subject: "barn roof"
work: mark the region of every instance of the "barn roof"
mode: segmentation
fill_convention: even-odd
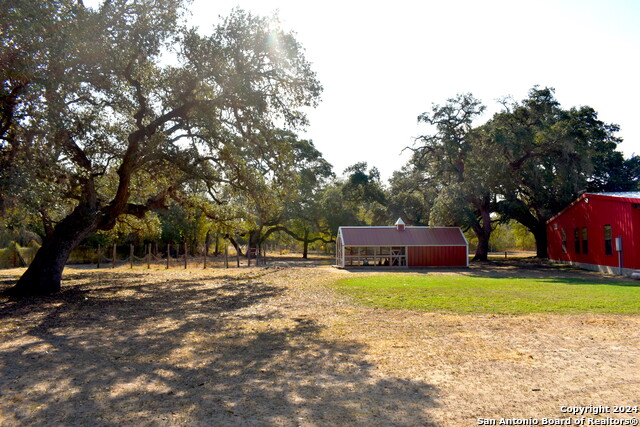
[[[343,246],[467,246],[467,242],[460,228],[456,227],[414,227],[408,226],[403,230],[399,230],[395,227],[340,227],[339,232]]]
[[[557,219],[561,215],[577,204],[584,199],[590,198],[603,199],[609,199],[613,198],[617,201],[625,203],[640,203],[640,191],[630,191],[628,192],[611,192],[589,193],[584,193],[580,196],[568,206],[563,209],[557,214],[548,220],[547,223],[548,224]]]
[[[630,191],[628,192],[612,192],[590,193],[586,193],[590,196],[598,196],[613,197],[627,199],[637,199],[634,201],[637,201],[640,197],[640,191]]]

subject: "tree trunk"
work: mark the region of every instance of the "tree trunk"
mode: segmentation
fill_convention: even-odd
[[[548,258],[548,251],[546,225],[546,223],[542,223],[537,225],[535,229],[531,230],[534,236],[536,244],[536,258]]]
[[[50,237],[44,240],[42,247],[38,250],[32,263],[18,281],[16,285],[9,290],[9,294],[20,296],[31,296],[52,294],[60,290],[63,270],[72,250],[96,228],[94,219],[96,214],[87,211],[81,207],[77,207],[74,211],[55,227]]]
[[[218,232],[216,232],[215,237],[215,243],[214,256],[216,256],[220,255],[220,240],[219,238],[220,236]]]
[[[525,205],[521,202],[516,200],[517,202],[511,201],[511,205],[514,205],[518,207],[502,213],[504,213],[517,221],[529,230],[534,236],[536,243],[536,256],[539,258],[548,258],[547,238],[546,229],[546,223],[549,218],[544,216],[538,211],[533,212]]]
[[[488,261],[489,243],[490,237],[492,230],[490,211],[488,207],[489,203],[488,197],[484,202],[480,207],[479,205],[481,220],[472,226],[473,231],[478,239],[478,244],[475,255],[472,261]]]
[[[239,245],[234,238],[227,234],[226,237],[229,241],[234,247],[238,256],[243,257],[244,255]]]
[[[308,259],[308,254],[309,236],[309,232],[306,228],[304,233],[303,248],[303,254],[302,258],[304,259]]]
[[[474,227],[474,231],[478,239],[478,243],[474,257],[473,256],[472,261],[488,261],[489,243],[489,236],[486,236],[484,232],[480,231],[479,233]]]

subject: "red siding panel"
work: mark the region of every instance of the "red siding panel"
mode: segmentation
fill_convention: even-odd
[[[408,263],[409,267],[440,267],[467,266],[467,248],[459,246],[426,246],[422,247],[408,247]]]
[[[623,268],[640,269],[640,209],[633,206],[640,201],[636,199],[585,194],[547,223],[548,250],[550,259],[614,267],[618,267],[618,254],[614,247],[611,255],[605,254],[604,231],[604,225],[611,225],[613,241],[617,237],[621,236],[623,241]],[[583,228],[587,228],[588,240],[588,253],[576,252],[574,245],[574,228],[579,228],[581,234]],[[567,236],[567,251],[563,252],[561,235],[563,228]]]

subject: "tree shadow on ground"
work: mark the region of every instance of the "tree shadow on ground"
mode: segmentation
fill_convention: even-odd
[[[4,301],[0,311],[0,424],[95,425],[132,424],[155,425],[369,425],[431,425],[425,410],[436,406],[436,389],[425,382],[374,375],[375,367],[365,361],[363,344],[326,338],[321,325],[306,316],[288,318],[276,307],[264,305],[268,300],[282,295],[283,289],[260,280],[234,277],[162,281],[106,274],[100,283],[90,284],[96,278],[79,273],[75,279],[86,281],[69,287],[59,296],[38,300]]]

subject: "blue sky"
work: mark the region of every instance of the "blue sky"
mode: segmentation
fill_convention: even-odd
[[[419,114],[459,93],[471,92],[489,107],[482,120],[487,120],[499,107],[495,100],[508,95],[522,100],[533,85],[555,87],[557,98],[564,107],[587,105],[595,108],[602,120],[619,124],[625,142],[618,147],[628,156],[640,151],[640,1],[598,1],[411,1],[379,2],[343,1],[307,2],[283,0],[194,0],[192,23],[206,29],[237,6],[265,16],[277,10],[284,27],[295,32],[325,89],[321,105],[309,114],[311,124],[305,136],[313,141],[339,173],[350,164],[363,160],[379,168],[386,179],[406,162],[408,155],[400,153],[416,136],[427,131],[415,121]]]

